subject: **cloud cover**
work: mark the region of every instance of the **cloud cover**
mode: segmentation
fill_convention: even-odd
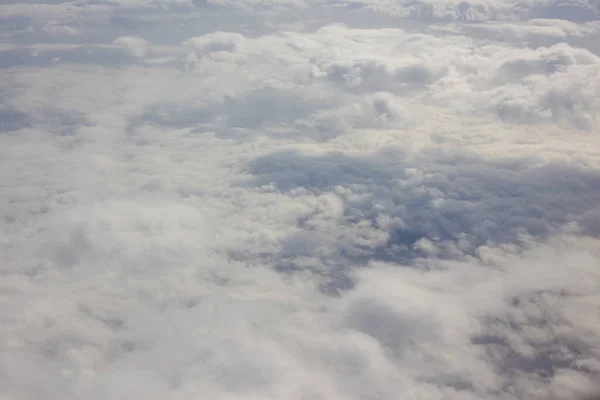
[[[0,396],[9,399],[352,399],[563,399],[593,391],[600,377],[600,162],[600,28],[597,2],[299,1],[90,1],[30,0],[0,4],[0,307]]]

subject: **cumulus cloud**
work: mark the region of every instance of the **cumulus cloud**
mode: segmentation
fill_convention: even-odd
[[[570,1],[326,1],[206,0],[92,1],[30,0],[0,4],[0,274],[0,397],[19,400],[58,399],[374,399],[565,399],[594,391],[600,378],[600,325],[595,317],[600,306],[600,151],[597,134],[600,127],[600,44],[597,3]]]
[[[113,44],[124,47],[134,56],[138,57],[142,57],[146,55],[147,41],[142,38],[131,36],[125,36],[115,39]]]
[[[318,237],[318,242],[298,249],[300,254],[307,255],[317,248],[327,250],[330,264],[343,264],[357,260],[378,259],[401,263],[424,257],[463,259],[465,255],[479,256],[490,246],[507,245],[528,246],[528,237],[549,237],[562,231],[568,224],[577,224],[569,228],[592,232],[594,223],[586,214],[596,209],[599,198],[600,174],[568,165],[540,163],[534,159],[520,159],[498,160],[491,164],[474,155],[462,154],[454,148],[451,152],[425,151],[418,155],[407,154],[399,148],[367,156],[354,157],[339,153],[303,155],[287,151],[274,153],[251,161],[250,171],[254,176],[250,182],[268,190],[275,190],[299,196],[315,195],[332,196],[340,205],[340,214],[335,224],[329,222],[325,214],[317,213],[305,220],[293,234],[296,242]],[[296,256],[285,244],[286,255],[292,259]]]

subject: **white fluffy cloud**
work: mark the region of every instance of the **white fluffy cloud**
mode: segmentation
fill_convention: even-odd
[[[87,1],[35,0],[0,4],[0,274],[0,397],[10,399],[366,399],[481,399],[568,398],[594,390],[600,376],[600,296],[600,99],[599,10],[595,2],[559,1],[299,1]]]

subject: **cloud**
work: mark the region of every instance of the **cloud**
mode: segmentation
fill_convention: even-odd
[[[124,36],[116,39],[112,44],[123,46],[129,50],[130,54],[136,57],[142,57],[146,55],[146,47],[148,43],[142,38],[135,37],[131,36]]]
[[[566,223],[575,222],[587,226],[586,213],[596,209],[599,197],[600,177],[596,172],[565,165],[540,163],[534,159],[507,159],[488,163],[476,156],[455,151],[449,153],[433,150],[414,155],[398,149],[391,149],[369,156],[352,157],[341,153],[305,155],[287,151],[274,153],[252,161],[248,169],[254,176],[250,182],[255,185],[269,187],[287,193],[305,189],[309,193],[331,195],[343,205],[343,217],[338,224],[320,224],[322,217],[318,212],[302,223],[300,235],[321,237],[320,244],[307,247],[311,253],[315,246],[330,248],[331,254],[340,254],[348,258],[396,260],[400,262],[425,256],[457,258],[466,254],[477,255],[481,246],[506,244],[527,245],[526,237],[548,237],[561,231]]]
[[[221,52],[219,51],[228,52],[237,52],[243,45],[245,38],[243,35],[237,33],[225,32],[216,32],[202,37],[191,38],[182,44],[190,46],[201,53]]]
[[[283,399],[395,399],[399,396],[429,399],[565,399],[592,392],[600,377],[600,326],[593,316],[600,304],[600,151],[598,147],[600,60],[596,3],[497,0],[468,2],[442,1],[226,1],[32,0],[0,4],[0,331],[0,397],[15,399]]]
[[[53,377],[58,373],[45,367],[59,364],[72,375],[24,382],[17,379],[4,382],[3,388],[14,395],[37,397],[36,390],[74,397],[65,387],[86,398],[139,396],[186,397],[201,393],[234,398],[244,396],[301,398],[306,395],[359,398],[378,395],[389,399],[402,389],[434,398],[449,392],[463,399],[501,391],[512,397],[535,395],[535,385],[551,396],[592,388],[591,376],[597,373],[592,352],[597,348],[597,322],[587,317],[587,307],[597,305],[597,243],[590,240],[571,243],[566,239],[535,247],[520,255],[498,254],[492,269],[470,262],[450,264],[433,258],[420,268],[395,268],[373,262],[372,268],[354,271],[356,287],[336,300],[314,293],[310,279],[292,278],[287,282],[264,266],[226,261],[208,250],[219,226],[188,205],[148,207],[140,213],[137,202],[103,205],[99,212],[87,208],[56,221],[56,229],[45,234],[49,248],[65,249],[63,237],[71,237],[68,249],[78,250],[75,264],[60,258],[34,272],[39,282],[21,282],[19,296],[12,295],[11,307],[24,310],[10,330],[12,339],[3,376],[20,375],[16,365],[36,376]],[[45,361],[19,357],[26,345],[32,354]],[[13,274],[6,287],[24,280]]]
[[[28,125],[27,118],[26,114],[11,109],[3,105],[0,109],[0,118],[2,121],[0,124],[3,132],[7,132],[19,129],[23,127]]]
[[[599,32],[598,21],[583,23],[576,23],[559,19],[534,19],[524,23],[517,24],[509,22],[504,22],[475,24],[466,24],[460,27],[461,30],[475,37],[493,41],[508,42],[535,49],[541,47],[550,47],[557,44],[566,43],[576,47],[584,48],[598,56],[600,50],[596,44]]]
[[[579,22],[593,21],[597,20],[600,14],[596,3],[584,1],[564,1],[560,0],[516,2],[511,0],[503,1],[473,1],[469,2],[441,0],[435,1],[413,1],[400,3],[389,0],[367,0],[354,2],[347,1],[339,3],[349,6],[360,7],[367,7],[377,11],[390,13],[402,18],[430,21],[451,21],[456,20],[470,22],[493,20],[511,20],[524,18],[548,18]]]
[[[581,22],[594,21],[599,19],[600,15],[600,9],[597,3],[593,2],[555,0],[540,4],[533,8],[532,13],[533,15],[544,18],[553,18]]]

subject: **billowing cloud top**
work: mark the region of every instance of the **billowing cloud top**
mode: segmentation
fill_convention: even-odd
[[[0,6],[0,377],[0,398],[20,400],[181,399],[428,399],[573,399],[598,389],[600,370],[600,2],[591,0],[431,0],[409,1],[375,0],[4,0]]]

